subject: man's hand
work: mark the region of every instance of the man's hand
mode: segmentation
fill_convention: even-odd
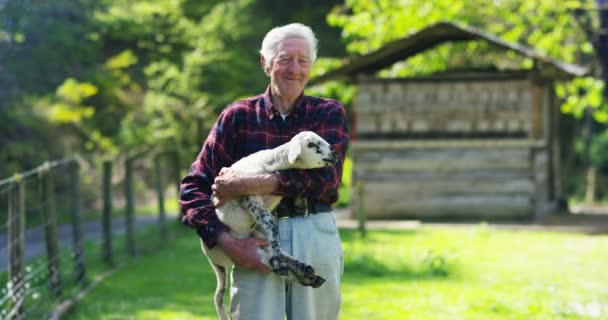
[[[229,168],[222,168],[220,172],[214,181],[212,188],[214,199],[214,205],[218,208],[222,206],[226,203],[232,200],[241,195],[245,194],[243,188],[243,181],[244,176],[238,176],[235,171]]]
[[[271,270],[261,262],[259,254],[257,252],[257,247],[267,246],[268,242],[264,239],[252,237],[241,239],[234,237],[227,232],[223,232],[217,237],[218,244],[223,251],[232,259],[236,266],[246,269],[254,269],[254,268],[263,273],[269,273]]]

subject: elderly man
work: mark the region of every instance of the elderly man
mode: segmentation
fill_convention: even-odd
[[[231,319],[256,320],[308,319],[313,320],[338,319],[340,303],[340,280],[343,270],[343,256],[339,235],[329,206],[337,201],[348,137],[344,107],[335,100],[303,95],[317,52],[317,39],[309,27],[295,23],[273,29],[265,35],[260,53],[263,70],[271,79],[265,93],[233,103],[223,110],[187,176],[182,181],[180,199],[184,224],[194,228],[209,248],[220,246],[235,263],[231,276]],[[285,280],[272,273],[261,262],[255,248],[268,245],[264,239],[254,238],[238,239],[231,236],[216,216],[215,209],[238,196],[253,194],[274,194],[284,196],[274,213],[278,217],[281,246],[292,256],[313,266],[319,275],[326,279],[325,284],[316,289]],[[314,131],[330,143],[339,155],[339,162],[333,167],[309,170],[284,170],[269,174],[238,176],[226,168],[241,158],[257,151],[276,147],[290,140],[295,135],[304,130]],[[210,199],[212,195],[216,198],[215,208]]]

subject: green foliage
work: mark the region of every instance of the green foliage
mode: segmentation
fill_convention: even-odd
[[[52,105],[49,111],[49,118],[52,122],[65,123],[80,123],[83,119],[90,118],[94,113],[94,108],[90,106],[83,106],[82,104],[84,99],[97,94],[98,88],[89,83],[78,83],[74,78],[68,78],[57,90],[57,96],[60,101]]]
[[[0,10],[0,36],[0,60],[2,64],[0,71],[0,79],[6,79],[0,86],[0,99],[14,98],[18,93],[11,94],[11,87],[24,93],[44,94],[54,89],[68,77],[78,77],[89,67],[93,66],[96,62],[98,57],[98,46],[87,35],[95,29],[94,21],[90,17],[92,10],[96,5],[94,0],[56,0],[52,1],[24,0],[22,1],[3,1]]]
[[[575,78],[567,85],[561,85],[556,87],[556,92],[558,96],[566,98],[561,107],[562,112],[572,114],[578,118],[582,117],[587,107],[594,108],[593,116],[596,121],[602,123],[608,123],[608,101],[603,101],[602,95],[604,88],[604,84],[601,80],[591,77],[584,77],[582,78]]]
[[[479,0],[438,1],[422,3],[417,1],[381,1],[347,0],[344,7],[335,9],[328,17],[329,24],[343,27],[343,36],[348,43],[347,48],[349,52],[361,54],[377,49],[384,43],[417,31],[427,26],[444,20],[464,23],[498,35],[508,41],[524,43],[532,46],[562,60],[573,61],[579,51],[577,44],[586,43],[584,35],[565,8],[556,6],[552,0],[535,1],[507,0],[488,5],[487,1]],[[487,53],[490,48],[477,44],[467,45],[466,52],[462,53],[450,49],[437,53],[425,53],[425,61],[442,60],[446,58],[445,53],[450,57],[454,54],[460,57],[477,53],[470,62],[477,62],[486,58],[482,53]],[[408,63],[408,66],[417,69],[424,69],[425,65],[418,63]],[[586,3],[591,3],[591,1],[580,1]],[[407,68],[400,65],[400,69]]]
[[[600,135],[595,136],[591,143],[590,150],[590,161],[595,167],[608,173],[608,130],[604,130]]]
[[[343,169],[343,174],[339,191],[339,199],[335,206],[338,207],[347,207],[350,202],[352,186],[352,172],[353,174],[352,165],[352,159],[349,155],[345,159]]]
[[[198,1],[186,0],[100,0],[41,0],[11,0],[0,3],[0,127],[11,132],[0,137],[3,158],[17,163],[4,165],[0,173],[5,177],[13,170],[25,170],[23,156],[38,160],[37,153],[43,159],[51,154],[61,157],[70,152],[92,152],[99,156],[123,152],[145,145],[181,147],[190,155],[196,152],[219,111],[234,99],[259,94],[269,82],[260,66],[258,50],[263,36],[272,26],[299,20],[313,26],[322,42],[320,53],[343,55],[343,47],[336,39],[340,29],[328,26],[324,21],[325,14],[336,1],[304,0],[287,3],[273,0]],[[31,142],[34,135],[59,139],[63,143]],[[21,116],[25,104],[31,117]]]
[[[333,10],[328,16],[329,24],[343,28],[342,36],[347,45],[348,51],[353,54],[363,54],[377,49],[387,42],[415,32],[429,25],[445,20],[470,25],[497,35],[508,41],[522,43],[563,61],[572,62],[589,61],[594,49],[584,31],[579,27],[573,14],[573,8],[591,8],[595,2],[591,0],[570,1],[562,5],[556,6],[554,0],[528,1],[517,0],[495,1],[491,4],[483,0],[466,0],[423,2],[419,1],[383,1],[347,0],[344,5]],[[453,68],[480,68],[519,69],[532,67],[532,61],[509,52],[497,51],[486,43],[476,41],[464,43],[448,43],[419,54],[380,73],[381,76],[389,77],[422,75]],[[596,108],[595,115],[596,120],[604,123],[608,122],[608,104],[601,102],[601,82],[592,78],[586,78],[563,84],[558,88],[557,95],[565,100],[562,110],[580,117],[583,109],[589,106]],[[597,16],[593,23],[597,27],[597,20]]]

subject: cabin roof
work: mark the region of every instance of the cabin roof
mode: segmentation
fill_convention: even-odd
[[[453,42],[483,40],[506,50],[511,50],[523,56],[533,59],[536,63],[538,69],[544,78],[561,79],[582,76],[588,73],[589,69],[579,65],[563,62],[521,44],[506,41],[493,34],[468,26],[451,22],[440,22],[403,38],[395,40],[386,44],[379,49],[365,55],[347,58],[343,65],[311,79],[310,84],[314,85],[331,80],[347,80],[359,74],[371,74],[390,66],[399,61],[405,60],[412,56],[446,42]]]

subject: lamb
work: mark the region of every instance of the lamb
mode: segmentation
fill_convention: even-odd
[[[254,236],[268,239],[269,246],[257,249],[262,262],[278,275],[298,282],[303,285],[316,288],[322,285],[325,281],[322,277],[316,275],[313,267],[290,256],[281,249],[279,241],[278,225],[271,211],[276,207],[281,200],[281,196],[263,196],[271,199],[268,208],[264,205],[264,197],[257,195],[252,195],[233,200],[216,209],[217,216],[223,223],[230,227],[230,232],[234,237],[243,238]],[[310,131],[303,131],[294,136],[290,141],[273,149],[263,150],[243,158],[232,165],[230,168],[241,174],[253,174],[268,173],[286,169],[308,169],[319,168],[334,165],[338,159],[338,155],[325,140],[315,133]],[[233,261],[217,246],[210,250],[201,240],[203,251],[215,271],[217,279],[217,286],[214,298],[215,308],[221,320],[227,320],[225,309],[223,305],[223,298],[226,287],[227,268],[233,265]],[[258,224],[260,231],[253,229]]]

